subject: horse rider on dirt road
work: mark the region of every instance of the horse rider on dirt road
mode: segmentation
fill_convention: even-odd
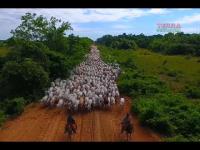
[[[73,133],[76,133],[77,125],[75,121],[75,120],[71,114],[69,114],[67,118],[67,122],[66,127],[67,129],[70,128],[72,129]]]
[[[121,133],[123,133],[131,123],[131,120],[130,115],[128,112],[125,117],[123,119],[121,123],[122,127],[121,129]]]

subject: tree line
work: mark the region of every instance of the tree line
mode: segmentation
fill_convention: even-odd
[[[141,48],[145,48],[155,52],[157,52],[170,55],[187,55],[200,56],[200,34],[186,34],[182,32],[178,32],[180,33],[168,33],[164,35],[159,35],[161,34],[155,35],[147,36],[143,34],[136,35],[132,34],[128,34],[124,33],[120,35],[116,36],[109,35],[105,35],[100,38],[97,39],[95,43],[100,44],[107,46],[111,48],[120,49],[136,49],[137,47]]]

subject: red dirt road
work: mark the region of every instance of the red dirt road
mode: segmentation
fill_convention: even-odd
[[[4,125],[0,131],[0,141],[68,141],[67,137],[64,133],[64,128],[66,120],[66,115],[65,111],[55,108],[49,109],[51,108],[45,108],[38,104],[33,104],[26,107],[25,112],[20,116],[15,119],[7,121]],[[127,100],[123,109],[118,105],[115,106],[110,110],[105,111],[101,110],[97,110],[90,113],[79,114],[73,115],[78,125],[77,134],[73,135],[72,141],[126,141],[126,136],[120,134],[120,123],[125,114],[130,111],[130,100],[126,97],[125,99]],[[136,116],[132,116],[135,131],[132,136],[131,141],[160,141],[160,136],[148,129],[141,126]]]

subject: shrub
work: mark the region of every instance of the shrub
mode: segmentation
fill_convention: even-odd
[[[186,87],[185,94],[188,98],[200,98],[200,88],[192,86],[188,86],[190,87]]]
[[[6,119],[5,113],[1,110],[0,111],[0,126],[2,126],[2,125]]]
[[[178,72],[174,70],[170,70],[167,74],[169,76],[173,77],[177,77],[178,76]]]
[[[66,56],[63,55],[59,53],[52,51],[47,51],[46,54],[48,57],[50,62],[49,69],[49,77],[53,80],[57,78],[64,78],[68,76],[70,70],[73,66],[71,65],[69,60],[67,60]]]
[[[42,67],[33,61],[29,59],[28,59],[20,63],[19,63],[12,61],[8,61],[4,66],[2,70],[2,72],[0,80],[0,86],[1,88],[0,95],[2,99],[9,98],[20,97],[24,97],[31,100],[36,99],[42,95],[45,88],[48,84],[49,78],[48,79],[48,74],[44,71]]]
[[[153,95],[156,93],[165,92],[169,90],[164,83],[157,79],[157,78],[149,76],[145,76],[140,72],[136,72],[136,71],[131,73],[131,71],[127,71],[124,75],[121,75],[120,80],[119,78],[118,84],[120,91],[120,92],[128,94],[128,95],[133,97],[142,96]]]
[[[11,116],[20,115],[24,110],[25,105],[25,101],[24,98],[20,97],[21,98],[16,98],[9,100],[5,101],[7,102],[6,105],[6,114],[10,115]]]
[[[165,93],[161,94],[156,94],[155,96],[151,97],[146,97],[140,98],[136,100],[135,101],[132,106],[132,110],[139,115],[139,118],[143,124],[147,125],[153,129],[172,137],[179,134],[185,138],[191,140],[191,138],[200,136],[200,126],[199,128],[200,120],[200,106],[194,104],[189,101],[183,96],[180,94],[174,94],[170,93],[166,94]]]
[[[164,141],[169,142],[189,142],[189,140],[182,135],[176,135],[176,136],[165,138]]]
[[[39,64],[47,71],[48,71],[49,65],[49,60],[46,54],[45,53],[48,49],[45,45],[40,42],[24,41],[23,41],[16,50],[19,52],[20,52],[20,57],[24,59],[23,60],[27,58],[31,58],[31,59]]]
[[[120,64],[127,68],[128,68],[132,69],[130,70],[137,69],[137,67],[133,59],[134,58],[130,58],[130,57],[124,62]]]

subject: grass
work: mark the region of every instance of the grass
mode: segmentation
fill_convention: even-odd
[[[198,125],[200,122],[200,101],[197,100],[200,96],[198,85],[200,85],[200,71],[199,58],[186,56],[171,56],[154,53],[144,49],[132,50],[116,50],[99,46],[103,60],[106,62],[115,62],[119,63],[122,70],[122,73],[118,80],[118,85],[120,92],[129,96],[133,99],[132,106],[132,111],[138,115],[141,123],[163,134],[167,137],[162,140],[166,141],[199,141],[200,134],[199,133],[200,129]]]
[[[189,59],[188,60],[187,56],[171,56],[154,53],[143,49],[139,49],[139,50],[131,52],[135,61],[135,62],[138,66],[140,68],[146,73],[144,74],[154,75],[158,76],[161,80],[165,81],[173,91],[177,92],[181,90],[188,84],[195,84],[200,81],[200,64],[198,61],[200,58],[196,57],[193,57]],[[172,75],[175,74],[174,76]]]
[[[103,53],[103,57],[111,57],[111,62],[116,60],[112,59],[116,57],[118,61],[122,62],[126,62],[126,60],[130,58],[133,59],[136,64],[140,69],[144,71],[145,74],[149,75],[153,75],[158,77],[162,80],[166,82],[167,84],[173,91],[178,92],[184,89],[185,86],[189,84],[194,85],[196,85],[199,81],[200,83],[200,61],[199,63],[200,58],[199,57],[195,57],[181,56],[174,56],[164,55],[148,51],[148,50],[143,49],[139,49],[135,51],[118,50],[114,50],[111,52],[105,50]]]

